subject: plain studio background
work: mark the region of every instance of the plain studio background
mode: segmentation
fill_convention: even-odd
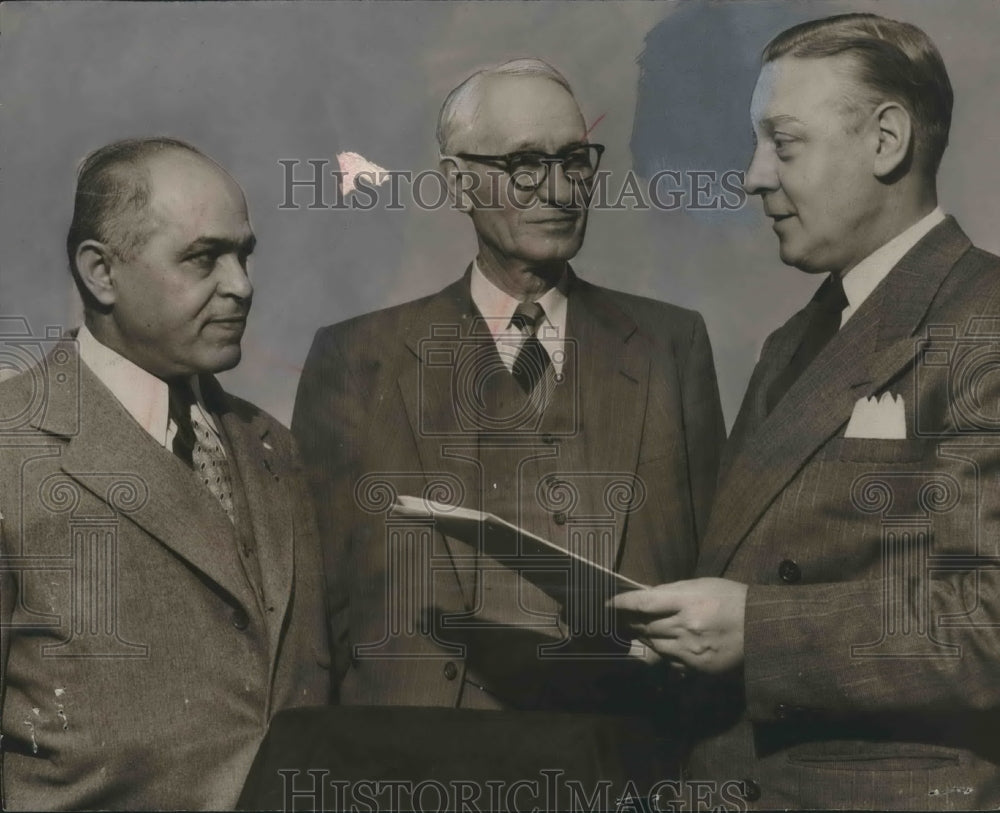
[[[596,140],[608,146],[603,162],[614,197],[630,168],[646,177],[660,170],[743,171],[752,151],[748,107],[762,45],[776,32],[802,20],[847,11],[873,10],[925,28],[944,56],[957,96],[950,144],[939,175],[942,206],[956,216],[976,244],[1000,252],[995,216],[1000,147],[1000,67],[995,58],[1000,8],[993,0],[846,2],[688,2],[680,3],[421,3],[19,3],[0,6],[0,315],[26,316],[37,335],[49,325],[74,326],[80,318],[64,252],[76,165],[89,150],[125,136],[168,134],[191,141],[229,169],[245,189],[259,245],[252,261],[255,301],[240,367],[222,377],[224,385],[288,422],[301,365],[316,327],[435,291],[460,275],[476,249],[468,218],[446,209],[386,211],[384,199],[371,211],[309,210],[310,190],[298,190],[299,209],[280,210],[285,190],[281,160],[299,160],[298,177],[310,171],[307,160],[327,159],[335,170],[337,152],[354,151],[386,169],[419,171],[436,166],[435,121],[444,95],[473,69],[519,56],[541,56],[568,76]],[[754,198],[737,211],[599,211],[592,213],[586,243],[574,267],[593,282],[695,308],[704,314],[711,335],[727,421],[731,423],[764,337],[803,304],[819,281],[779,263],[775,236]]]

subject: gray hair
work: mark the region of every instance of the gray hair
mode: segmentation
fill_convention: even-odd
[[[482,86],[488,79],[496,77],[531,77],[548,79],[556,83],[573,95],[573,91],[565,77],[552,66],[540,59],[534,58],[519,58],[496,66],[480,70],[472,74],[449,93],[440,110],[437,127],[437,138],[441,154],[449,154],[458,131],[469,129],[476,118],[481,98]]]

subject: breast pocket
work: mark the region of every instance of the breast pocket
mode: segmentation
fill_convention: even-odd
[[[954,749],[943,746],[919,743],[868,741],[839,741],[825,742],[821,741],[797,746],[789,750],[787,757],[788,763],[835,770],[876,771],[924,771],[957,765],[960,761],[960,753]]]
[[[897,439],[845,438],[839,437],[828,441],[820,451],[818,458],[824,461],[838,461],[858,463],[889,464],[914,463],[935,457],[935,447],[933,443],[923,439]]]

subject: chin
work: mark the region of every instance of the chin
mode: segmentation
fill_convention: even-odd
[[[573,240],[546,241],[531,247],[525,254],[530,260],[540,263],[547,263],[568,261],[577,255],[582,245],[582,239],[571,239]]]
[[[800,252],[796,252],[783,244],[779,246],[779,257],[783,263],[806,273],[816,273],[817,271],[810,264],[807,257]]]
[[[213,374],[227,371],[234,368],[240,363],[242,355],[241,347],[236,345],[215,351],[204,359],[204,363],[200,365],[200,371],[203,373]]]

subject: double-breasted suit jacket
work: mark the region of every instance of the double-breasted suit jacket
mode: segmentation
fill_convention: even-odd
[[[721,576],[749,584],[745,623],[745,663],[740,675],[700,683],[702,698],[693,730],[702,738],[691,757],[691,776],[746,780],[749,801],[763,808],[945,809],[994,807],[1000,803],[1000,635],[1000,596],[996,564],[1000,532],[1000,259],[975,248],[952,218],[945,219],[904,256],[767,415],[764,403],[769,384],[789,361],[816,304],[796,314],[766,341],[733,431],[698,567],[700,575]],[[846,430],[859,398],[887,395],[902,407],[905,437]]]

